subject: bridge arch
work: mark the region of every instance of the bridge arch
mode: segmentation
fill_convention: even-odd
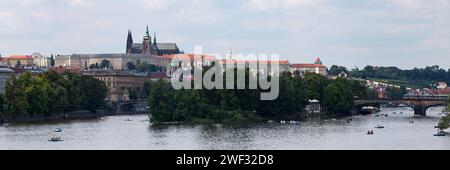
[[[365,105],[374,104],[384,104],[382,103],[391,104],[395,104],[399,105],[402,104],[411,108],[414,109],[414,113],[415,115],[426,116],[426,112],[429,108],[433,107],[442,106],[446,106],[447,104],[447,100],[437,99],[439,100],[432,100],[426,99],[428,100],[414,99],[358,99],[360,100],[355,100],[355,107],[358,109]]]

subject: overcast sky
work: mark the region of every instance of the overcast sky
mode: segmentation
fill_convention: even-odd
[[[141,42],[147,23],[151,32],[155,31],[159,42],[176,42],[185,52],[192,52],[194,45],[202,45],[205,52],[223,54],[228,53],[232,48],[234,53],[275,53],[292,62],[313,62],[317,57],[321,57],[324,63],[329,66],[333,64],[343,65],[349,67],[371,65],[389,66],[394,65],[403,68],[422,67],[428,65],[439,65],[445,68],[450,68],[450,0],[125,0],[0,0],[0,53],[4,56],[15,54],[30,54],[37,51],[43,54],[102,53],[124,53],[127,30],[132,29],[135,41]]]

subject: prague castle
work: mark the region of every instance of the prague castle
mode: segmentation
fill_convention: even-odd
[[[107,54],[83,54],[61,55],[57,55],[55,58],[55,67],[71,67],[86,68],[93,64],[100,64],[104,60],[110,61],[113,69],[123,70],[127,69],[127,63],[131,62],[134,63],[140,62],[144,62],[158,66],[166,67],[169,62],[170,58],[164,57],[163,56],[179,54],[184,54],[178,47],[176,43],[157,43],[156,34],[154,34],[153,41],[150,35],[149,30],[147,25],[146,31],[142,43],[134,43],[131,31],[128,31],[128,35],[126,45],[126,49],[125,53]]]
[[[128,33],[126,51],[127,54],[148,54],[161,56],[162,55],[178,54],[182,53],[178,48],[176,43],[157,43],[156,34],[154,34],[153,41],[153,43],[147,26],[145,35],[143,38],[143,42],[141,43],[134,43],[133,41],[133,37],[131,31],[128,31]]]

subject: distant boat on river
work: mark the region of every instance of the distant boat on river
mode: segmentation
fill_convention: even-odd
[[[381,111],[380,109],[372,106],[367,106],[369,107],[362,107],[361,110],[361,114],[365,115],[369,114],[373,114]]]

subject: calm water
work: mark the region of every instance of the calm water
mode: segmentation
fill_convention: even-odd
[[[381,114],[389,113],[389,117],[362,116],[353,117],[354,121],[349,125],[345,120],[310,120],[302,122],[298,125],[265,124],[267,123],[239,126],[225,126],[221,125],[205,126],[196,126],[184,125],[176,126],[154,127],[147,121],[148,117],[144,115],[138,116],[117,116],[94,120],[83,120],[63,122],[50,122],[34,124],[13,124],[0,126],[0,149],[70,149],[117,149],[121,150],[136,149],[148,149],[152,150],[179,149],[183,150],[188,149],[251,149],[274,150],[332,149],[450,149],[450,137],[434,137],[433,134],[437,132],[434,128],[441,116],[438,114],[443,108],[435,108],[429,111],[429,117],[415,118],[409,108],[385,108]],[[48,142],[48,138],[60,136],[65,140],[63,142],[55,143]],[[376,131],[374,136],[366,135],[367,129]],[[55,128],[63,128],[63,133],[54,133]],[[384,125],[385,129],[373,129],[378,124]],[[410,119],[414,119],[415,123],[409,124]],[[133,121],[125,121],[129,118]]]

